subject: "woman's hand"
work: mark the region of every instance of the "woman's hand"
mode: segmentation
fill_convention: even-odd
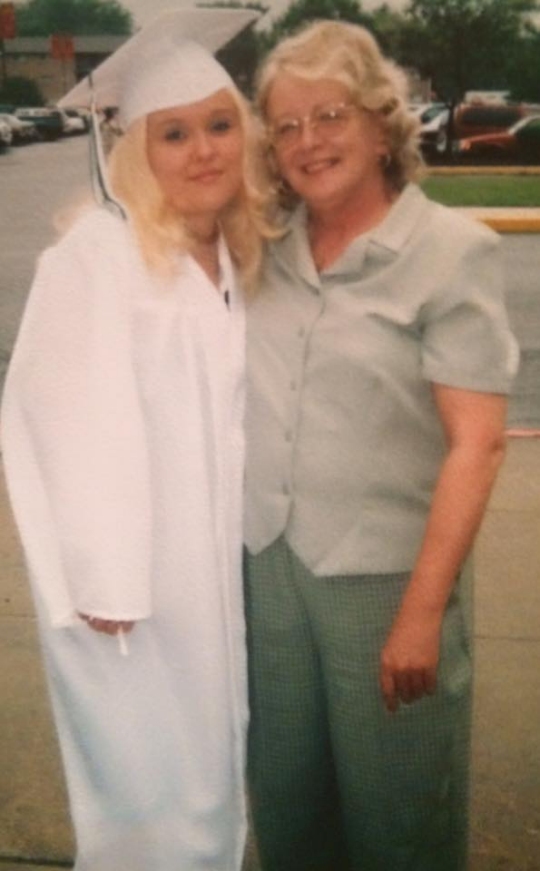
[[[87,623],[88,626],[95,631],[104,633],[110,635],[116,635],[120,631],[127,633],[133,629],[134,625],[134,621],[121,621],[109,620],[96,617],[78,612],[78,616]]]
[[[380,684],[386,708],[393,714],[398,708],[400,703],[410,704],[426,695],[431,695],[435,692],[442,620],[442,615],[435,613],[407,613],[402,609],[395,622],[381,654]]]

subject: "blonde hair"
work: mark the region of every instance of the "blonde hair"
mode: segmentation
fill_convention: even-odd
[[[280,43],[268,56],[258,74],[257,105],[264,120],[267,116],[267,102],[272,85],[279,75],[285,73],[313,81],[326,78],[338,81],[346,86],[356,104],[378,116],[387,140],[389,151],[389,159],[383,170],[386,180],[394,190],[401,190],[407,182],[420,177],[423,165],[418,142],[418,123],[408,110],[408,85],[404,71],[383,55],[374,37],[363,26],[333,21],[319,21],[307,25]]]
[[[110,182],[114,193],[129,212],[144,259],[152,270],[170,274],[174,270],[175,256],[178,252],[189,251],[192,243],[188,227],[181,213],[168,204],[148,162],[146,146],[146,117],[134,122],[114,144],[108,160]],[[239,111],[244,137],[243,183],[237,197],[224,209],[220,219],[220,225],[235,264],[239,271],[245,288],[250,291],[256,283],[262,258],[263,240],[277,235],[267,218],[270,187],[266,169],[263,164],[261,146],[261,134],[243,96],[229,89]]]

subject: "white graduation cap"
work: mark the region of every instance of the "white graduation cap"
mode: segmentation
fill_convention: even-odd
[[[228,43],[259,17],[259,13],[253,10],[218,8],[188,8],[164,13],[127,40],[120,48],[66,94],[58,103],[59,107],[87,107],[93,110],[92,166],[94,187],[98,187],[102,199],[117,206],[108,189],[102,146],[95,109],[117,106],[120,124],[125,129],[134,121],[154,111],[194,103],[204,99],[221,89],[233,87],[232,79],[221,65],[214,59],[213,54]]]
[[[99,107],[118,106],[122,125],[127,126],[137,118],[150,112],[176,105],[186,105],[206,98],[216,91],[232,84],[230,77],[212,55],[227,44],[258,17],[259,13],[251,10],[229,9],[188,8],[164,13],[127,40],[120,48],[66,94],[57,104],[61,107],[75,106],[90,108],[93,102]]]

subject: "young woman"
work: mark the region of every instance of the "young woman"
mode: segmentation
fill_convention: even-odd
[[[244,375],[244,303],[240,284],[249,284],[257,271],[263,227],[253,165],[250,121],[243,100],[228,75],[205,49],[185,39],[174,15],[161,30],[134,37],[132,48],[95,76],[97,97],[119,105],[124,134],[113,149],[109,170],[116,209],[92,208],[40,260],[6,384],[2,420],[2,446],[12,504],[29,565],[77,843],[76,871],[239,871],[246,831],[243,776],[247,711],[241,571]]]

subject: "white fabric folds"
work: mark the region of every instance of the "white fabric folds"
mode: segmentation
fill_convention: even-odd
[[[244,310],[224,243],[220,249],[223,288],[229,290],[229,306],[189,255],[180,259],[178,276],[169,281],[151,276],[141,259],[128,222],[95,208],[41,258],[6,382],[1,424],[5,469],[12,504],[30,569],[67,779],[78,848],[76,871],[240,871],[246,829],[243,787],[244,743],[247,715],[244,632],[241,584],[241,514],[243,462],[244,350]],[[120,657],[116,639],[91,631],[76,615],[77,610],[106,618],[138,621],[129,637],[129,657]]]

